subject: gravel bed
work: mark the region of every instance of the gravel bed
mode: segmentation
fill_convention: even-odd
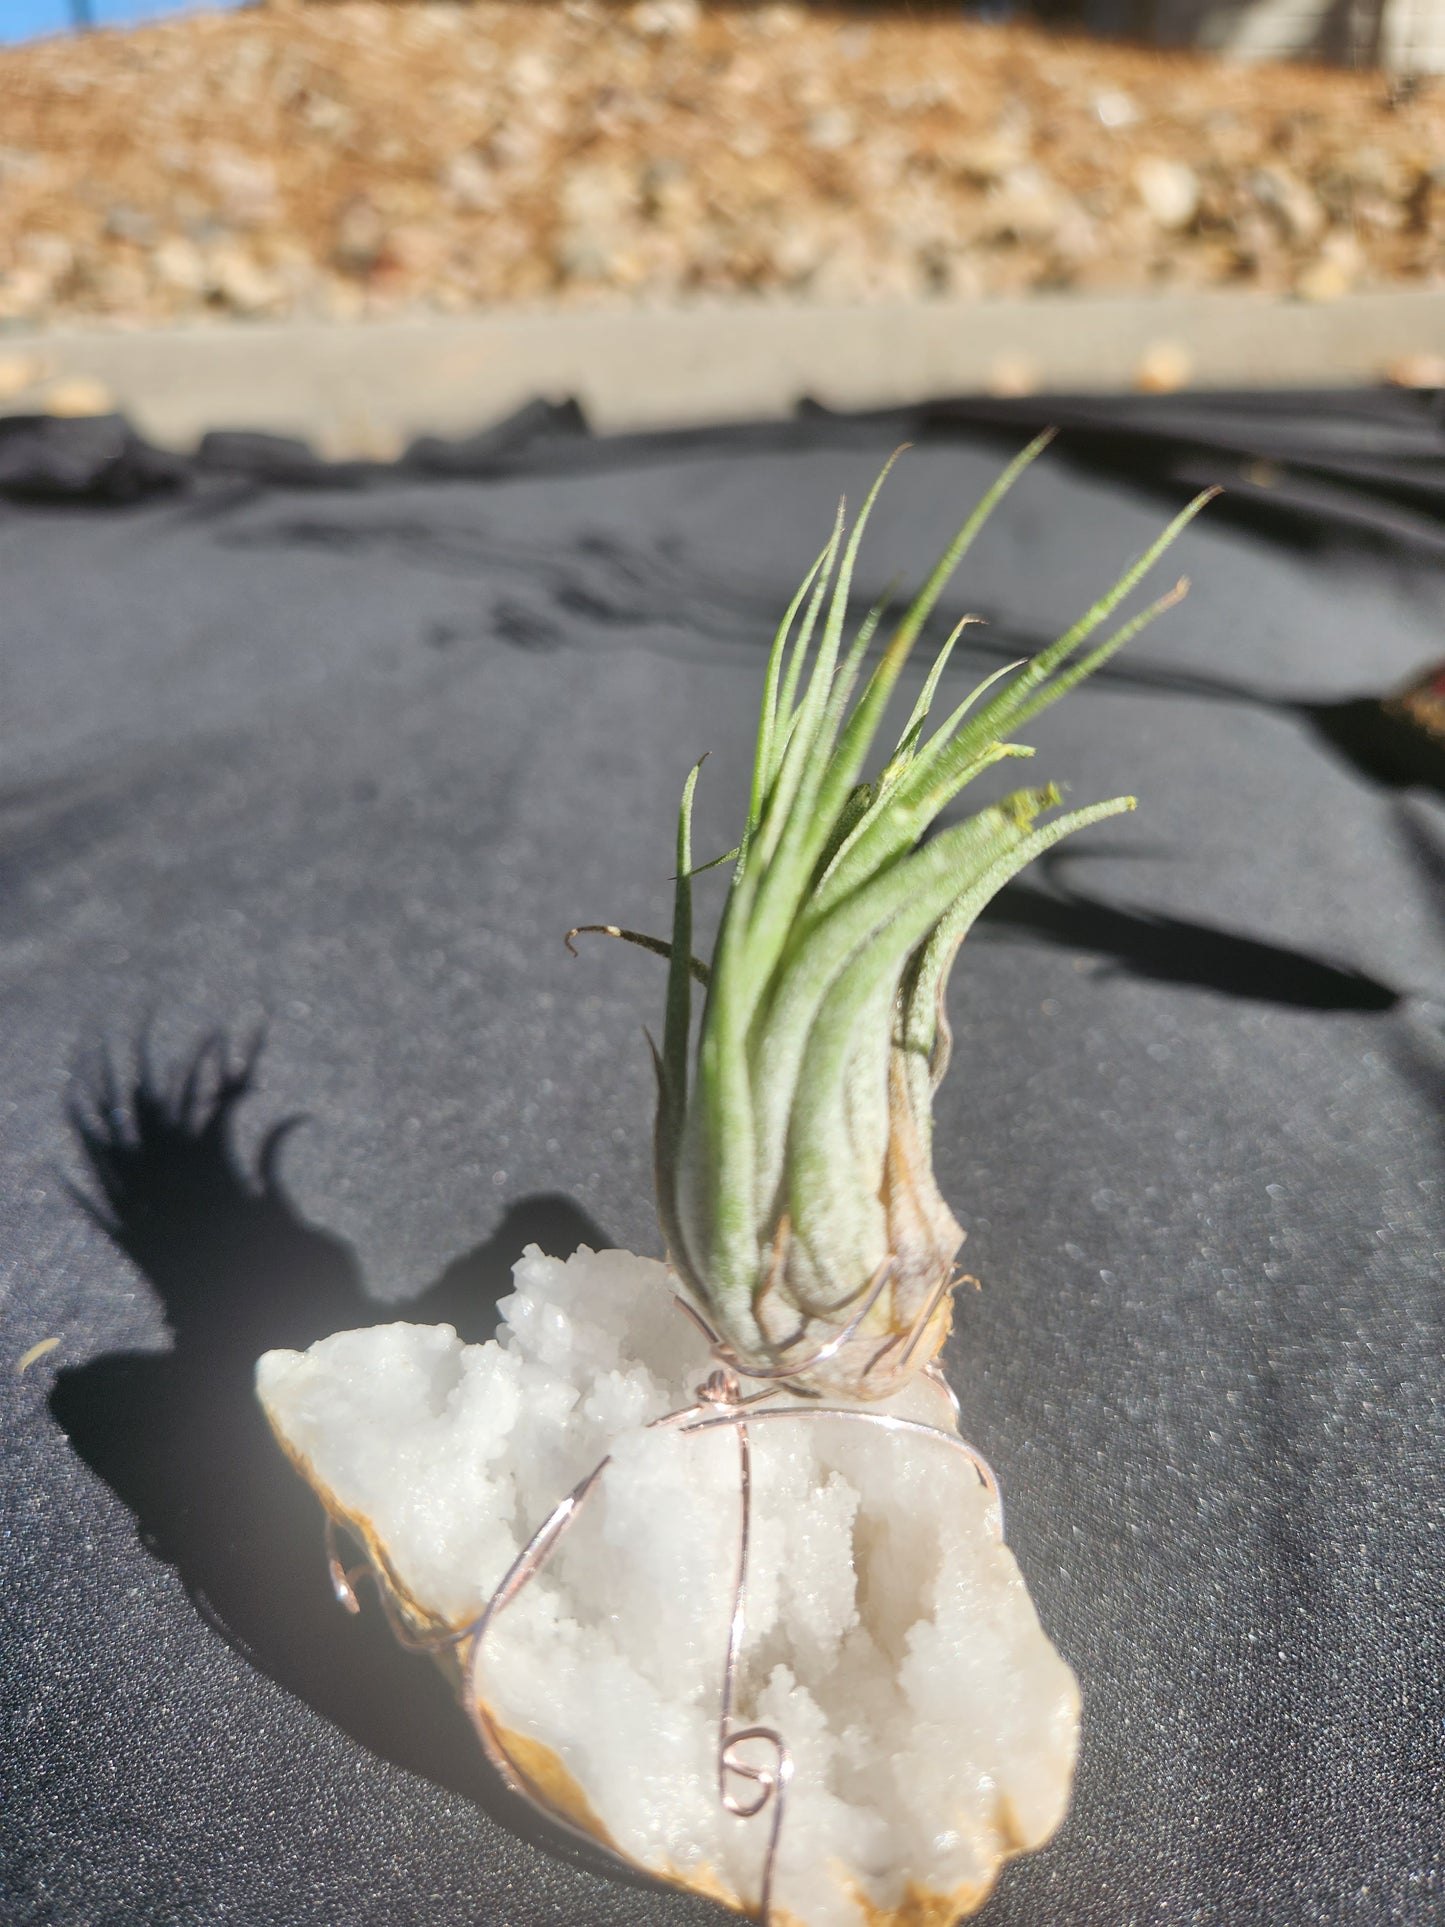
[[[100,319],[131,325],[215,318],[460,313],[514,302],[674,304],[696,298],[785,295],[832,303],[1067,290],[1118,292],[1231,286],[1324,301],[1358,288],[1445,285],[1445,85],[1303,67],[1251,67],[900,7],[866,12],[649,0],[621,8],[580,0],[287,3],[33,44],[0,53],[0,328]]]

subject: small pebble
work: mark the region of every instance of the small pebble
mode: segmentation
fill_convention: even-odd
[[[54,417],[75,418],[101,416],[115,412],[115,399],[106,385],[97,378],[84,375],[73,375],[56,380],[45,392],[43,404],[46,412]]]
[[[1188,228],[1195,218],[1200,203],[1200,185],[1194,170],[1183,163],[1155,157],[1146,157],[1137,163],[1132,176],[1136,190],[1156,225],[1170,232]]]
[[[1161,394],[1175,392],[1188,386],[1194,371],[1194,359],[1189,349],[1178,341],[1162,340],[1149,344],[1134,369],[1133,385],[1137,392]]]
[[[1001,399],[1022,398],[1036,393],[1040,385],[1039,369],[1033,359],[1023,352],[1006,350],[996,355],[992,361],[986,386],[988,394]]]
[[[1109,129],[1126,127],[1137,123],[1141,117],[1138,107],[1130,96],[1121,90],[1109,89],[1097,93],[1093,99],[1094,112],[1101,124]]]
[[[1341,232],[1329,235],[1315,259],[1295,279],[1295,292],[1300,298],[1313,302],[1333,301],[1350,292],[1358,282],[1364,263],[1363,251],[1352,235]]]
[[[1386,379],[1395,386],[1423,389],[1445,388],[1445,354],[1427,351],[1402,354],[1390,361],[1384,371]]]
[[[47,372],[47,365],[39,356],[25,355],[0,355],[0,402],[9,401],[43,380]]]

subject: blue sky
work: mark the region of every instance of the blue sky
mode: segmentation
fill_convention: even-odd
[[[71,0],[0,0],[0,43],[13,43],[68,30],[72,19]],[[185,11],[195,11],[200,3],[208,9],[234,4],[237,0],[89,0],[90,15],[96,25],[129,25],[137,21]]]

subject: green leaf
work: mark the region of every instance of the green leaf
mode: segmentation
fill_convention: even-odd
[[[780,1180],[790,1113],[810,1032],[833,986],[864,946],[881,933],[905,934],[905,948],[898,967],[960,891],[1004,851],[1023,839],[1034,814],[1057,801],[1052,789],[1018,793],[943,834],[892,869],[872,878],[828,914],[796,932],[778,973],[777,984],[751,1051],[757,1122],[756,1139],[760,1204],[768,1200]],[[878,969],[886,972],[887,949],[868,948]],[[918,934],[908,941],[905,933],[917,922]]]
[[[982,623],[983,617],[967,614],[960,619],[940,650],[925,680],[923,687],[896,746],[888,767],[905,764],[914,752],[935,698],[939,683],[957,642],[965,627]],[[1000,670],[982,684],[975,696],[990,683],[1008,671]]]
[[[1074,810],[1035,831],[999,859],[969,890],[962,894],[941,919],[932,934],[912,980],[902,1026],[904,1048],[932,1060],[949,975],[960,944],[982,910],[1003,885],[1038,856],[1078,829],[1137,808],[1135,797],[1123,796]],[[942,1068],[934,1066],[933,1083],[941,1082]]]
[[[845,724],[836,748],[810,717],[784,763],[779,786],[797,749],[797,779],[783,792],[777,829],[771,799],[761,840],[765,861],[755,906],[749,905],[748,945],[755,972],[750,988],[755,996],[775,964],[791,921],[798,915],[807,884],[861,770],[897,679],[921,630],[946,585],[998,502],[1048,443],[1052,430],[1032,441],[995,482],[960,529],[912,602]],[[849,550],[848,569],[869,509],[883,480],[881,475],[865,506]]]
[[[663,1070],[670,1114],[676,1123],[669,1128],[670,1140],[686,1109],[691,1014],[691,981],[689,968],[692,946],[691,821],[694,791],[704,757],[698,760],[685,781],[677,822],[673,929],[670,952],[663,1054]]]
[[[1094,605],[1053,644],[1034,658],[1010,685],[960,730],[927,771],[918,764],[900,787],[909,803],[934,793],[948,801],[958,790],[950,785],[952,778],[971,765],[982,749],[1024,719],[1032,716],[1081,678],[1076,673],[1044,694],[1044,686],[1076,648],[1101,626],[1206,503],[1219,491],[1212,489],[1200,493]]]
[[[806,914],[809,921],[826,914],[871,876],[888,867],[904,851],[911,849],[932,825],[944,804],[926,793],[920,802],[910,805],[899,795],[899,784],[882,795],[853,830],[822,879]],[[954,793],[983,770],[1002,760],[1031,758],[1034,750],[1022,745],[995,742],[987,746],[973,764],[960,773]]]
[[[755,832],[774,767],[773,752],[777,725],[780,675],[786,644],[798,611],[834,546],[830,543],[820,553],[789,604],[770,649],[756,747],[749,813],[743,843]]]

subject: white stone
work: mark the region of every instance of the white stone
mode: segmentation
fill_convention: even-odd
[[[275,218],[279,212],[277,176],[273,162],[266,156],[247,152],[222,144],[214,144],[205,151],[202,160],[203,171],[222,200],[228,218],[242,226],[260,225]]]
[[[610,1451],[612,1463],[578,1521],[535,1580],[495,1622],[482,1669],[482,1696],[494,1719],[545,1748],[585,1799],[597,1830],[636,1864],[742,1907],[756,1906],[767,1822],[728,1817],[715,1784],[719,1698],[738,1547],[739,1451],[734,1429],[689,1435],[648,1425],[691,1402],[710,1364],[695,1328],[675,1307],[665,1266],[627,1253],[580,1251],[565,1263],[527,1249],[496,1342],[464,1346],[451,1329],[397,1324],[335,1335],[303,1353],[270,1352],[257,1365],[258,1392],[276,1433],[332,1511],[381,1549],[413,1619],[459,1630],[474,1620],[525,1542],[568,1490]],[[774,1724],[794,1756],[774,1897],[779,1916],[804,1927],[881,1927],[893,1920],[945,1919],[981,1904],[1006,1856],[1047,1840],[1066,1809],[1077,1739],[1078,1693],[1072,1674],[1044,1636],[1013,1557],[996,1539],[996,1513],[967,1458],[944,1442],[836,1417],[763,1418],[750,1421],[754,1497],[739,1718]],[[882,1409],[947,1427],[952,1418],[938,1389],[917,1379]]]
[[[469,211],[493,211],[501,205],[502,197],[493,169],[474,151],[464,150],[450,158],[442,172],[442,183],[445,193],[461,207]]]
[[[1136,124],[1141,117],[1139,109],[1132,97],[1122,90],[1114,89],[1105,89],[1094,94],[1092,101],[1093,110],[1102,125],[1110,129],[1126,127]]]
[[[628,22],[637,33],[650,38],[690,35],[696,31],[701,21],[701,7],[698,0],[637,0],[628,13]]]
[[[1200,185],[1194,170],[1184,163],[1153,156],[1141,158],[1135,167],[1133,177],[1136,190],[1154,222],[1168,232],[1186,229],[1194,219],[1200,203]]]
[[[210,275],[203,252],[188,238],[171,234],[161,241],[151,254],[151,267],[156,280],[166,289],[193,295],[203,294],[210,286]]]
[[[838,152],[851,145],[857,136],[857,125],[853,115],[845,107],[834,105],[823,109],[811,116],[806,127],[806,138],[812,147],[823,152]]]
[[[1257,203],[1275,218],[1287,239],[1307,244],[1316,240],[1326,227],[1326,214],[1318,198],[1307,184],[1284,166],[1266,165],[1255,169],[1249,177],[1248,185]]]
[[[263,268],[244,247],[234,244],[222,244],[211,250],[207,264],[210,282],[218,296],[231,308],[241,314],[260,314],[275,309],[284,302],[285,288],[278,278]]]
[[[1043,169],[1027,164],[1010,172],[989,193],[985,210],[988,230],[995,235],[1008,234],[1021,241],[1045,242],[1057,232],[1076,205]]]

